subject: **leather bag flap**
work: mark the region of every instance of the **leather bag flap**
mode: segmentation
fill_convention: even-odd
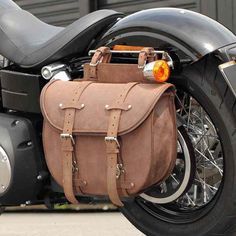
[[[125,84],[99,83],[91,83],[83,92],[76,106],[71,106],[74,97],[79,83],[85,83],[82,81],[75,81],[67,82],[58,80],[47,84],[42,91],[40,100],[41,108],[44,118],[49,124],[60,132],[62,132],[64,124],[65,110],[68,108],[75,108],[76,110],[73,133],[80,134],[90,134],[103,135],[107,133],[109,116],[110,116],[110,109],[122,109],[122,111],[118,134],[122,135],[131,131],[139,126],[148,116],[161,96],[165,91],[174,85],[166,83],[164,84],[136,84],[130,91],[122,107],[115,107],[115,103],[118,97],[124,88]]]

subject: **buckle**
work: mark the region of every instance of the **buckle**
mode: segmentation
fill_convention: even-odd
[[[75,141],[72,135],[73,134],[63,133],[61,135],[60,133],[60,138],[63,139],[69,139],[67,138],[71,139],[72,144],[75,145]]]
[[[73,160],[72,167],[72,172],[74,173],[79,171],[79,170],[76,160]]]
[[[105,138],[105,142],[115,142],[116,143],[118,148],[120,148],[120,145],[118,141],[117,137],[107,136]]]
[[[147,61],[145,60],[143,65],[138,65],[138,69],[144,69],[144,68],[146,65]]]
[[[126,173],[125,172],[123,165],[124,164],[117,164],[116,169],[116,178],[119,179],[122,173]]]
[[[90,63],[90,66],[95,67],[100,63],[100,60],[99,60],[95,63]]]
[[[100,63],[103,55],[102,51],[98,50],[96,50],[95,54],[98,53],[98,55],[96,63],[92,63],[92,61],[90,62],[90,66],[95,67]]]

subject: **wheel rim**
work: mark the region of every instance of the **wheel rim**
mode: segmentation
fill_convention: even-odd
[[[192,144],[194,152],[194,159],[186,158],[193,161],[191,169],[188,165],[187,167],[188,162],[184,161],[186,173],[190,169],[194,173],[193,178],[189,177],[189,185],[187,188],[186,179],[182,182],[180,181],[181,188],[176,188],[176,192],[174,192],[168,197],[161,199],[160,195],[156,198],[151,199],[149,194],[143,194],[137,198],[138,203],[147,211],[156,217],[169,222],[176,223],[181,223],[192,222],[207,213],[212,208],[219,193],[223,182],[224,166],[224,160],[222,147],[219,136],[215,127],[208,114],[196,100],[187,93],[183,93],[182,95],[176,97],[177,105],[177,113],[182,119],[182,125],[185,129]],[[181,134],[179,133],[178,138],[180,143]],[[190,152],[185,150],[185,154]],[[186,186],[186,190],[182,188]],[[187,175],[185,172],[185,178]]]
[[[189,182],[191,178],[191,172],[192,166],[189,148],[185,141],[180,129],[178,129],[178,147],[179,151],[183,153],[184,159],[184,160],[180,157],[179,159],[177,155],[176,166],[176,171],[174,170],[171,175],[166,181],[159,185],[161,193],[159,194],[154,192],[144,193],[140,195],[142,198],[153,203],[161,204],[165,204],[177,200],[186,190],[189,184]],[[178,179],[174,176],[178,175],[174,172],[177,172],[180,165],[185,165],[185,169],[183,173],[182,171],[182,176],[177,176],[179,177]],[[172,187],[171,191],[167,186],[168,186]],[[181,178],[181,181],[177,180]]]

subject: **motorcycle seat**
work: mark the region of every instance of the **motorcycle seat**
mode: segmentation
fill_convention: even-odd
[[[65,28],[50,25],[43,22],[30,13],[22,9],[11,0],[0,0],[0,54],[21,67],[30,68],[41,67],[45,65],[61,59],[75,54],[80,55],[86,50],[94,38],[106,27],[117,20],[117,18],[122,15],[112,10],[100,10],[89,14],[79,19]]]

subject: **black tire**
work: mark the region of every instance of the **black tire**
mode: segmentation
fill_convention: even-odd
[[[235,99],[225,84],[217,67],[220,62],[212,55],[207,57],[196,63],[184,69],[181,76],[175,80],[176,87],[184,90],[191,94],[207,112],[218,131],[223,149],[224,157],[224,175],[221,186],[213,200],[206,206],[198,210],[201,214],[196,217],[184,222],[176,220],[169,221],[162,218],[161,219],[152,214],[141,204],[138,198],[126,202],[121,211],[134,226],[147,235],[154,236],[202,236],[225,235],[234,235],[236,220],[236,135],[235,104]]]

